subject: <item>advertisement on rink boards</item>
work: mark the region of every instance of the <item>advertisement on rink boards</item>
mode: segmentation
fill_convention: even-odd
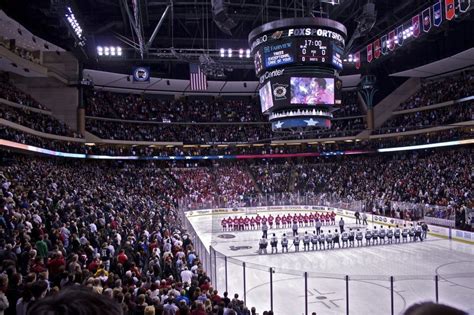
[[[256,210],[258,214],[258,212],[296,211],[335,211],[336,213],[337,208],[330,208],[322,206],[264,206],[260,207],[246,207],[224,208],[194,210],[185,212],[185,216],[189,217],[201,215],[216,214],[230,214],[245,213],[248,209]]]

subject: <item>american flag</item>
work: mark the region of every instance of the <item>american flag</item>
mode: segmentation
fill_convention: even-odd
[[[206,75],[202,72],[199,65],[197,64],[190,64],[190,87],[192,91],[205,90],[207,90],[207,79]]]

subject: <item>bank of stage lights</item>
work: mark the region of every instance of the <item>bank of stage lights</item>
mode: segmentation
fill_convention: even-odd
[[[117,47],[113,46],[98,46],[97,48],[97,52],[98,56],[111,56],[113,57],[118,56],[122,56],[122,48],[118,46]]]
[[[65,15],[66,18],[68,22],[72,28],[76,35],[79,40],[83,40],[82,33],[83,35],[83,31],[80,25],[74,15],[71,8],[69,7],[67,7],[67,11]]]
[[[250,49],[243,50],[245,49],[234,50],[230,48],[226,49],[225,48],[221,48],[220,51],[220,57],[225,58],[225,57],[232,58],[233,56],[234,51],[237,57],[237,54],[239,58],[246,58],[250,58]]]

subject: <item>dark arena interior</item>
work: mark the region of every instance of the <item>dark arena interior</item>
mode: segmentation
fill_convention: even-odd
[[[463,0],[0,0],[0,315],[378,315],[474,315],[474,2]]]

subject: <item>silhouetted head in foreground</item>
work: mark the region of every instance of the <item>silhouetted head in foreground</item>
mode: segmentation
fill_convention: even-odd
[[[404,312],[404,315],[469,315],[465,312],[446,305],[433,303],[434,302],[425,302],[423,303],[418,303],[411,306]]]
[[[34,303],[28,310],[28,315],[122,315],[123,313],[121,306],[115,301],[109,298],[96,293],[87,288],[82,287],[80,288],[73,288],[61,290],[58,294],[41,299]]]

